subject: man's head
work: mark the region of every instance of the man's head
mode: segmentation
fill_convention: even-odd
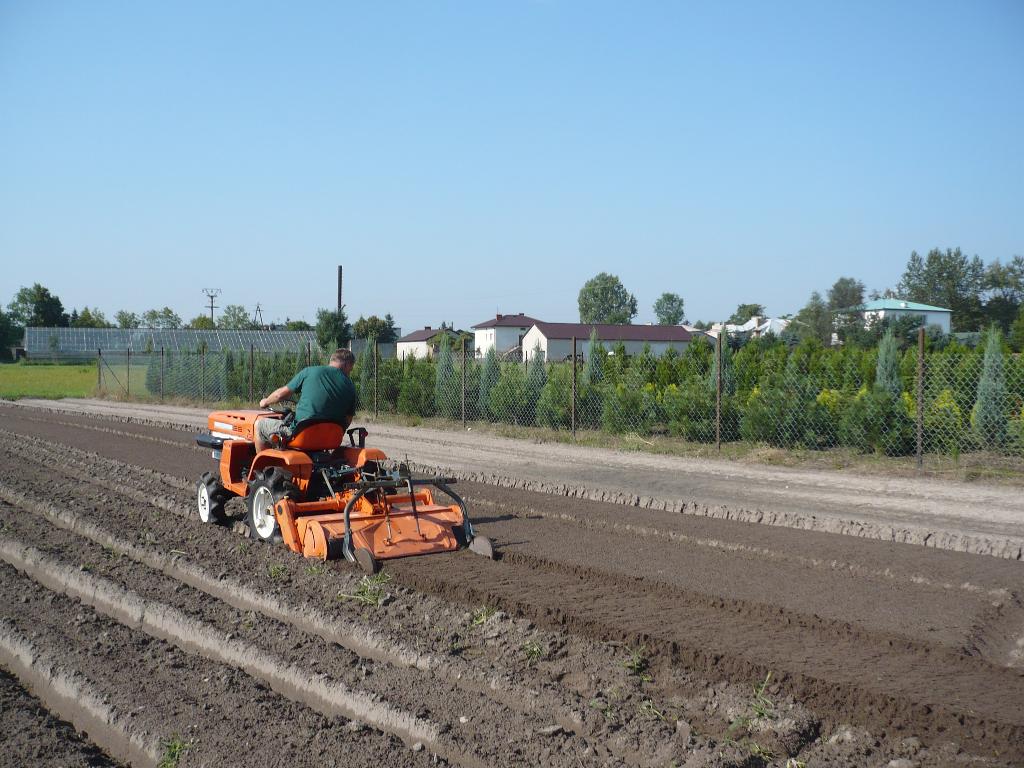
[[[337,349],[332,354],[329,361],[330,365],[339,369],[347,375],[351,373],[355,360],[353,353],[349,350],[345,349]]]

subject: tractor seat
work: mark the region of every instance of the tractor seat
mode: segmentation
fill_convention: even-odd
[[[304,451],[320,451],[331,450],[339,447],[344,439],[345,431],[343,426],[335,422],[319,420],[310,420],[297,425],[292,437],[287,442],[288,448]]]

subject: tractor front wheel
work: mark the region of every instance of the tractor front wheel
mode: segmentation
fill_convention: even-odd
[[[272,541],[280,537],[274,509],[277,503],[286,498],[296,499],[298,495],[297,489],[291,481],[291,475],[279,467],[272,467],[259,472],[249,486],[246,521],[249,537],[265,541]]]
[[[213,523],[222,524],[226,522],[227,516],[224,509],[224,505],[229,495],[228,491],[224,488],[216,477],[211,472],[205,472],[197,483],[196,487],[197,499],[197,509],[200,520],[204,523]]]

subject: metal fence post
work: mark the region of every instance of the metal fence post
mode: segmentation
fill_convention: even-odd
[[[201,349],[201,391],[200,396],[201,402],[205,401],[206,391],[205,383],[206,373],[206,349],[204,345]]]
[[[160,397],[163,401],[165,394],[165,348],[161,346],[160,382]]]
[[[725,333],[724,323],[718,335],[716,349],[717,363],[716,386],[716,417],[715,422],[716,444],[716,450],[720,453],[721,447],[721,415],[722,381],[723,345],[723,337]]]
[[[570,413],[571,431],[574,441],[576,437],[576,411],[577,389],[577,337],[572,336],[572,379],[571,390]]]
[[[378,360],[379,350],[376,338],[374,338],[373,347],[373,391],[374,413],[374,419],[378,417]]]
[[[252,402],[254,398],[254,345],[250,345],[249,368],[249,402]]]
[[[922,325],[918,333],[918,352],[917,361],[916,394],[917,403],[916,412],[916,454],[917,466],[919,470],[923,468],[923,432],[924,410],[924,391],[923,387],[924,371],[925,337],[925,329]]]
[[[97,348],[97,395],[102,391],[102,354],[101,349]]]
[[[462,343],[461,378],[461,412],[463,429],[466,427],[466,339],[462,338]]]
[[[126,385],[126,399],[130,399],[130,388],[131,366],[131,349],[130,346],[127,350],[127,357],[126,355],[127,362]]]
[[[307,339],[306,350],[306,366],[311,365],[311,342]]]

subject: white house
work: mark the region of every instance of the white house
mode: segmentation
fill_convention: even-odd
[[[585,360],[589,355],[591,333],[596,330],[597,339],[607,350],[622,341],[628,356],[640,354],[645,344],[649,345],[653,354],[659,356],[671,348],[681,353],[698,334],[682,326],[556,323],[537,322],[528,330],[522,341],[524,359],[531,359],[538,344],[547,361],[559,361],[572,358],[572,338],[576,338],[577,354],[582,354]]]
[[[893,320],[907,316],[923,317],[924,326],[937,326],[941,328],[942,332],[947,334],[951,332],[951,320],[952,310],[894,298],[884,298],[867,302],[856,309],[864,318],[866,325],[886,318]]]
[[[485,355],[492,347],[496,348],[499,357],[518,349],[522,346],[523,337],[531,327],[541,321],[518,312],[518,314],[508,315],[497,314],[494,318],[472,326],[475,334],[474,345],[478,356]]]
[[[433,356],[438,346],[441,334],[447,334],[454,345],[459,338],[459,334],[449,328],[434,329],[428,326],[421,330],[416,331],[399,338],[396,344],[397,358],[403,361],[406,357],[414,355],[418,359],[424,359]]]
[[[778,336],[788,327],[790,321],[782,318],[765,318],[754,315],[745,324],[726,324],[725,327],[728,334],[733,335],[744,335],[755,338],[771,333]],[[712,338],[716,338],[722,327],[723,323],[715,323],[707,333]]]

